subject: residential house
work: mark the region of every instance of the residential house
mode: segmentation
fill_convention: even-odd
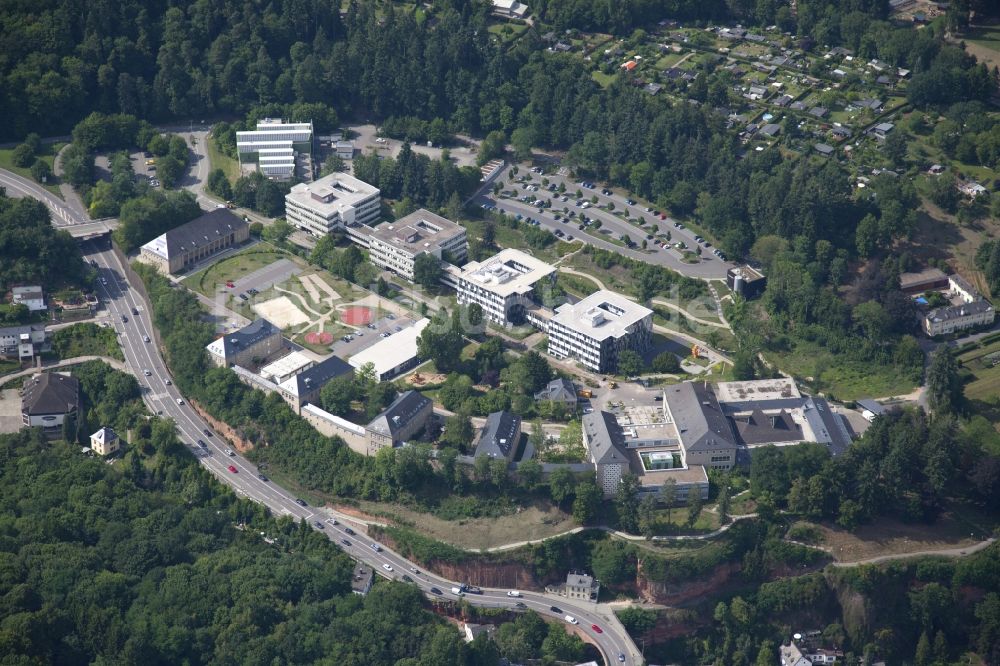
[[[761,129],[759,133],[769,138],[775,138],[779,134],[781,130],[781,125],[770,123],[765,125]]]
[[[21,360],[30,359],[48,348],[48,338],[46,328],[42,325],[23,325],[0,328],[0,357],[9,358],[15,358]]]
[[[567,574],[565,586],[565,597],[572,599],[577,599],[596,602],[599,596],[600,583],[590,575],[579,571],[572,571]]]
[[[876,125],[872,130],[872,132],[878,140],[884,140],[894,129],[894,123],[884,122]]]
[[[936,308],[924,315],[923,325],[925,333],[929,336],[945,335],[968,329],[991,326],[995,318],[995,311],[991,303],[987,300],[970,284],[958,275],[950,275],[948,279],[950,291],[954,303],[957,299],[957,304]]]
[[[792,95],[784,94],[779,97],[773,101],[773,105],[780,107],[786,107],[792,102],[793,98]]]
[[[463,640],[467,643],[472,643],[479,635],[485,635],[488,639],[492,639],[497,627],[492,624],[481,624],[464,622],[462,625],[463,635]]]
[[[44,299],[43,290],[41,286],[21,286],[12,288],[12,304],[26,306],[30,312],[34,312],[45,311],[47,308]]]
[[[515,0],[492,0],[493,9],[492,10],[493,14],[500,17],[510,19],[524,19],[529,13],[529,7]]]
[[[118,435],[112,428],[106,426],[101,428],[90,436],[90,447],[93,452],[101,456],[107,456],[117,452],[120,448],[120,443]]]
[[[808,113],[818,119],[821,119],[828,115],[828,111],[825,107],[821,107],[817,106],[810,109]]]
[[[818,143],[814,145],[814,149],[822,155],[826,156],[830,156],[834,154],[835,150],[833,147],[823,143]]]
[[[549,401],[563,404],[569,412],[575,411],[578,400],[578,395],[575,386],[570,380],[563,378],[558,378],[551,381],[540,391],[533,396],[538,401]]]
[[[795,111],[804,111],[808,108],[805,103],[801,101],[797,101],[790,104],[789,108]]]
[[[517,450],[520,441],[522,421],[521,417],[509,411],[498,411],[489,414],[476,446],[474,457],[487,457],[511,461]]]
[[[78,424],[80,404],[79,382],[70,375],[59,373],[39,373],[25,381],[22,391],[22,424],[27,427],[41,427],[47,436],[60,436],[67,427],[74,432]]]
[[[958,184],[957,187],[961,193],[971,198],[974,198],[982,194],[986,194],[987,190],[984,186],[977,182],[973,181],[966,181]]]

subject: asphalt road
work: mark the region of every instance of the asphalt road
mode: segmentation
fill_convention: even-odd
[[[518,176],[531,175],[531,183],[518,183],[508,167],[497,179],[505,184],[504,191],[517,191],[515,198],[497,198],[488,190],[474,201],[479,205],[488,202],[497,205],[498,209],[512,215],[519,214],[539,220],[541,226],[553,232],[558,229],[578,240],[649,263],[661,265],[689,277],[701,279],[725,279],[727,270],[735,265],[720,259],[711,253],[713,248],[704,248],[701,261],[693,264],[683,262],[679,250],[653,248],[650,240],[650,251],[625,248],[604,238],[608,236],[617,240],[622,234],[630,236],[638,247],[651,231],[627,222],[598,206],[613,202],[616,211],[626,210],[631,218],[639,218],[658,225],[660,234],[670,231],[673,242],[683,241],[692,251],[699,244],[694,240],[695,232],[674,227],[676,220],[669,217],[662,219],[645,210],[646,205],[640,202],[634,205],[625,204],[626,195],[613,191],[610,196],[602,194],[603,186],[598,184],[592,189],[584,188],[580,182],[557,174],[539,175],[521,167]],[[591,227],[587,232],[578,230],[580,212],[602,223],[601,231],[608,230],[610,234],[603,234]],[[540,213],[537,206],[519,201],[520,197],[529,194],[544,200],[552,199],[552,206]],[[542,184],[543,176],[551,183],[565,185],[565,194],[548,191]],[[598,204],[591,204],[586,209],[576,206],[576,190],[582,191],[584,201],[590,202],[597,195]],[[553,218],[556,213],[563,215],[564,207],[576,212],[577,216],[564,223]],[[538,192],[526,190],[524,185],[538,185]],[[561,201],[562,196],[568,197],[566,202]]]
[[[81,219],[79,215],[72,211],[63,200],[51,193],[39,184],[8,171],[0,169],[0,185],[6,189],[8,196],[15,197],[31,197],[41,201],[50,209],[52,222],[55,226],[60,228],[89,221]]]
[[[458,600],[451,590],[456,583],[419,569],[416,565],[381,545],[377,551],[372,546],[372,540],[362,535],[363,529],[348,516],[297,504],[293,495],[273,482],[261,480],[257,467],[239,454],[226,455],[227,446],[220,436],[204,434],[210,428],[187,403],[174,385],[168,384],[169,374],[155,342],[151,320],[138,293],[127,284],[122,267],[105,240],[84,243],[85,259],[96,261],[102,280],[99,290],[103,305],[111,316],[129,369],[138,379],[142,387],[144,400],[152,410],[174,420],[181,440],[215,478],[230,486],[239,494],[268,507],[274,515],[289,515],[296,519],[304,519],[337,543],[353,558],[364,562],[385,578],[400,579],[405,573],[428,597]],[[641,660],[633,644],[617,620],[600,614],[594,604],[531,592],[522,592],[522,598],[507,597],[507,590],[485,589],[481,595],[465,595],[466,600],[475,606],[514,609],[519,602],[545,616],[565,622],[564,616],[570,614],[580,622],[574,629],[598,646],[609,663],[639,664]],[[356,527],[357,536],[344,533],[345,522]],[[592,628],[596,624],[604,630],[601,634]],[[550,610],[551,605],[560,608],[559,614]],[[199,439],[206,443],[204,449],[197,444]],[[331,514],[341,523],[334,526]],[[122,315],[128,317],[128,323],[122,323]]]

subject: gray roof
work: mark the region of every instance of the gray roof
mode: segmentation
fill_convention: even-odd
[[[541,391],[537,392],[534,396],[536,400],[549,400],[577,403],[577,395],[575,387],[571,381],[563,378],[558,378],[549,382]]]
[[[884,122],[879,124],[874,127],[874,131],[886,133],[892,131],[894,128],[894,123]]]
[[[819,143],[814,146],[815,150],[821,153],[821,154],[828,155],[833,153],[835,149],[831,146],[821,143]]]
[[[363,564],[357,564],[353,570],[351,586],[353,591],[360,593],[367,591],[371,586],[374,576],[374,572],[372,568]]]
[[[861,408],[869,411],[877,415],[885,413],[885,408],[878,402],[872,399],[860,399],[856,401],[857,406]]]
[[[0,328],[0,337],[18,337],[22,335],[28,335],[36,330],[41,330],[45,326],[33,325],[16,325],[18,326],[4,327]]]
[[[773,137],[780,133],[781,128],[779,124],[769,123],[764,126],[759,132],[767,136]]]
[[[475,457],[484,456],[509,459],[519,440],[521,429],[521,417],[508,411],[498,411],[489,414],[475,450]]]
[[[247,225],[244,221],[226,209],[216,209],[169,231],[164,234],[166,245],[167,257],[173,257],[180,253],[187,252],[211,243]]]
[[[75,378],[55,373],[43,373],[33,377],[25,382],[23,390],[22,405],[22,412],[31,415],[67,414],[79,409],[79,382]]]
[[[735,440],[730,423],[722,409],[713,391],[702,384],[693,382],[685,382],[669,386],[665,390],[665,400],[686,451],[708,450],[735,446]]]
[[[262,318],[254,321],[237,331],[227,334],[222,338],[224,357],[228,358],[243,350],[253,346],[272,335],[281,333],[280,329],[267,320]]]
[[[595,581],[594,581],[593,577],[587,574],[578,572],[571,572],[567,574],[566,584],[575,587],[592,587]]]
[[[393,436],[411,422],[431,401],[420,393],[414,390],[409,390],[399,396],[380,414],[368,424],[368,428],[377,432]]]
[[[828,114],[828,110],[824,107],[814,107],[809,110],[809,114],[814,116],[818,118],[821,118]]]
[[[628,465],[627,447],[622,430],[613,414],[603,411],[583,415],[582,422],[582,427],[586,435],[586,439],[589,450],[595,464],[621,463]]]
[[[985,298],[968,303],[964,303],[960,305],[949,306],[935,309],[928,313],[927,318],[933,322],[937,322],[946,321],[989,311],[994,307]]]
[[[355,368],[342,359],[336,356],[330,357],[284,382],[282,386],[294,392],[298,397],[317,389],[320,388],[333,379],[342,375],[354,372]]]
[[[802,439],[802,427],[795,423],[790,414],[783,410],[777,414],[769,415],[765,414],[759,409],[755,409],[749,415],[732,417],[732,421],[739,443],[750,446],[754,445],[787,441],[798,441]]]

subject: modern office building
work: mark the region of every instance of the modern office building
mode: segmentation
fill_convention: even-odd
[[[300,413],[303,405],[309,403],[317,403],[322,388],[333,379],[339,376],[354,372],[354,368],[342,359],[336,356],[332,356],[292,376],[278,385],[279,393],[292,407],[296,413]]]
[[[141,259],[156,266],[162,273],[173,274],[185,271],[192,266],[220,252],[246,242],[249,238],[249,225],[226,209],[216,209],[165,233],[142,246],[140,253]]]
[[[106,456],[117,452],[120,448],[120,443],[118,435],[112,428],[105,426],[90,436],[90,447],[93,452],[101,456]]]
[[[366,426],[366,433],[369,455],[373,455],[383,448],[395,446],[403,443],[416,434],[423,428],[432,414],[433,402],[415,390],[409,390],[398,396],[394,402]]]
[[[259,171],[269,178],[287,180],[295,177],[296,159],[297,154],[311,155],[312,149],[313,128],[312,123],[288,123],[280,119],[266,118],[257,122],[256,130],[237,132],[237,151],[240,165],[256,164]]]
[[[506,326],[524,323],[526,315],[526,310],[541,301],[539,290],[551,287],[554,283],[556,268],[517,249],[505,249],[484,262],[469,262],[453,278],[459,304],[477,303],[482,307],[485,318],[498,324]]]
[[[42,427],[47,436],[58,436],[62,434],[66,424],[75,429],[80,408],[79,383],[75,378],[59,373],[40,373],[25,381],[22,392],[22,424],[28,427]]]
[[[424,209],[420,209],[396,221],[377,226],[369,236],[369,258],[375,266],[391,271],[410,281],[414,281],[414,264],[416,257],[422,254],[430,254],[439,260],[446,259],[453,263],[466,261],[468,245],[465,228],[441,216]]]
[[[321,237],[333,231],[360,225],[369,225],[378,220],[380,212],[380,190],[348,174],[333,173],[314,182],[296,184],[285,198],[286,206],[286,218],[289,223],[317,237]]]
[[[258,365],[278,353],[284,346],[281,330],[265,319],[258,319],[240,330],[226,334],[210,343],[206,347],[214,364],[220,367],[227,367],[237,365],[248,368]]]
[[[567,303],[558,307],[548,324],[548,352],[558,358],[573,358],[589,369],[598,372],[615,372],[620,352],[629,349],[642,353],[649,348],[652,338],[652,310],[613,292],[601,290],[574,304]]]

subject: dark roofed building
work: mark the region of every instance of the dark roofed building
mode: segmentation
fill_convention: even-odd
[[[776,414],[765,414],[759,407],[746,414],[740,414],[732,417],[733,427],[737,436],[738,443],[745,446],[749,446],[782,442],[796,442],[802,440],[802,428],[792,420],[792,415],[781,410]]]
[[[59,436],[63,431],[65,424],[75,429],[80,405],[78,379],[58,373],[41,373],[30,378],[24,384],[22,395],[22,424],[28,427],[42,427],[47,436]]]
[[[404,442],[422,429],[432,414],[433,404],[431,400],[413,389],[400,394],[385,410],[369,423],[366,429],[369,451],[376,452],[382,448],[394,446]]]
[[[323,361],[287,379],[279,385],[279,391],[284,399],[290,404],[297,413],[301,413],[302,406],[307,403],[316,403],[322,388],[333,379],[341,375],[352,374],[355,370],[353,366],[337,356],[331,356]]]
[[[477,444],[474,457],[486,456],[510,461],[515,453],[520,439],[522,421],[521,417],[508,411],[498,411],[489,414]]]
[[[142,259],[157,266],[161,271],[171,274],[181,272],[221,251],[245,242],[249,239],[249,225],[226,209],[216,209],[169,231],[142,246],[140,254]]]
[[[591,460],[596,469],[597,482],[607,497],[613,496],[623,475],[630,470],[629,458],[622,430],[613,414],[603,411],[598,411],[583,415],[582,424],[583,441],[588,450]]]
[[[735,462],[737,445],[730,423],[723,411],[715,394],[706,384],[695,382],[684,382],[666,388],[664,392],[664,404],[677,428],[679,437],[686,451],[688,464],[702,465],[707,469],[731,469]]]
[[[835,149],[827,144],[821,143],[817,143],[814,147],[816,151],[825,156],[831,156],[835,151]]]
[[[237,331],[226,334],[206,346],[212,360],[218,367],[227,367],[234,365],[249,367],[272,356],[284,346],[280,329],[266,319],[258,319]]]
[[[809,114],[817,118],[824,118],[828,113],[828,109],[821,107],[817,106],[810,109]]]
[[[574,384],[569,380],[562,378],[558,378],[549,382],[542,390],[535,394],[535,399],[541,401],[550,401],[562,403],[568,407],[570,411],[574,410],[577,404],[577,394]]]
[[[374,578],[374,572],[372,568],[362,563],[355,564],[352,576],[351,586],[353,594],[365,595],[369,592],[373,584]]]

